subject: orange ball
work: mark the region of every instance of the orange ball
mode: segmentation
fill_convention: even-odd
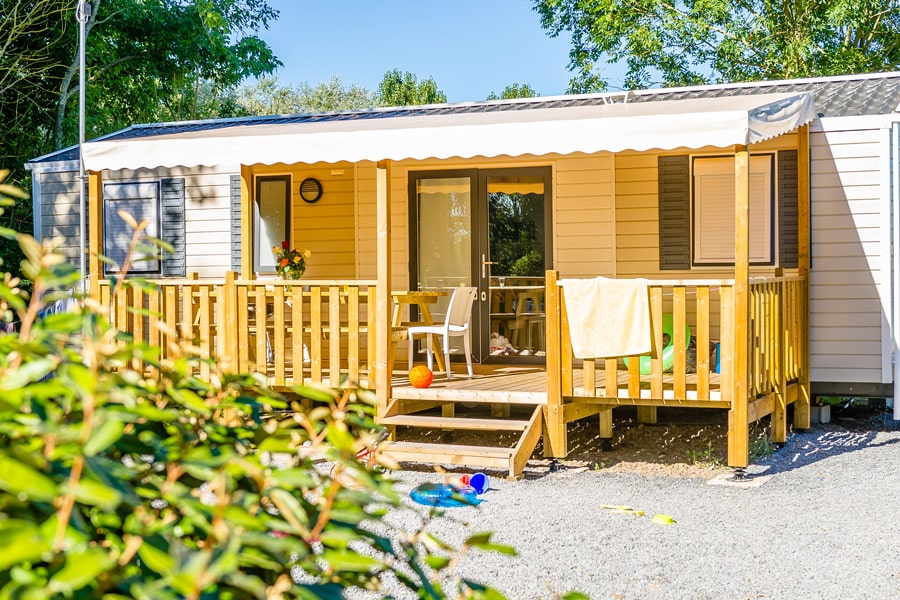
[[[426,366],[422,365],[418,365],[409,371],[409,380],[412,386],[418,388],[426,388],[431,385],[433,378],[433,372]]]

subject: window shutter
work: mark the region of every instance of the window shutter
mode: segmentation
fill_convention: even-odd
[[[241,177],[238,175],[232,175],[230,179],[230,201],[231,211],[230,215],[231,255],[231,269],[240,275],[241,268]]]
[[[661,270],[687,270],[691,269],[690,246],[690,168],[688,155],[658,157],[659,237],[659,261]]]
[[[167,276],[185,277],[186,273],[185,220],[185,182],[183,178],[169,178],[161,180],[161,209],[162,239],[172,245],[173,252],[163,252],[162,275]]]
[[[781,267],[794,268],[798,267],[798,152],[794,150],[778,152],[778,177],[777,181],[778,191],[779,251],[779,262]]]

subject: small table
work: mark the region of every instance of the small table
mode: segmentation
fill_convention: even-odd
[[[392,297],[394,304],[392,319],[392,327],[397,328],[420,324],[427,325],[434,324],[429,305],[436,304],[439,298],[448,296],[448,292],[435,290],[417,290],[413,291],[392,291]],[[402,323],[403,306],[417,306],[420,312],[420,321],[413,323]],[[438,370],[445,371],[446,367],[443,363],[443,357],[441,352],[433,352]]]

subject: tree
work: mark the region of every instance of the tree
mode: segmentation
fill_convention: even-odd
[[[598,67],[607,61],[627,64],[626,88],[636,88],[659,84],[667,86],[819,76],[891,70],[900,67],[900,4],[895,0],[787,0],[779,3],[766,0],[627,0],[533,0],[543,26],[553,37],[566,30],[572,34],[569,68],[577,74],[570,85],[570,91],[585,91],[604,87],[605,81]]]
[[[395,69],[385,73],[376,93],[376,105],[381,106],[400,106],[442,103],[447,102],[446,94],[438,88],[434,79],[430,77],[420,82],[414,74]]]
[[[345,86],[337,76],[333,77],[329,80],[313,86],[305,82],[295,86],[281,84],[276,76],[262,78],[253,84],[243,86],[237,91],[235,99],[235,110],[242,115],[267,115],[366,109],[374,106],[373,94],[364,88],[355,84]]]
[[[228,92],[246,78],[272,72],[280,63],[266,44],[252,32],[267,26],[278,14],[261,0],[93,0],[87,39],[87,135],[89,139],[135,123],[207,117],[227,109]],[[31,0],[3,2],[0,20],[0,169],[10,169],[14,183],[28,185],[22,166],[26,160],[78,142],[78,27],[73,14],[78,0]],[[31,208],[22,202],[4,215],[0,224],[22,232],[32,230]],[[0,239],[0,253],[9,269],[17,267],[21,257],[17,246]]]
[[[505,87],[498,97],[493,91],[488,95],[487,100],[509,99],[539,97],[539,94],[528,84],[521,84],[515,83]]]

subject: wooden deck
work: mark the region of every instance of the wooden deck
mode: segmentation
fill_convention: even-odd
[[[412,400],[451,400],[460,401],[476,397],[479,401],[503,404],[547,404],[547,372],[545,367],[532,365],[476,365],[472,379],[456,373],[449,381],[443,373],[436,373],[434,382],[427,388],[421,389],[410,386],[405,371],[395,371],[392,380],[393,397]],[[697,375],[691,372],[685,375],[687,391],[686,398],[676,398],[674,394],[675,377],[670,373],[663,373],[663,395],[659,402],[668,406],[700,407],[692,402],[697,400]],[[583,382],[583,370],[579,368],[573,372],[574,390],[569,399],[586,401],[588,397],[605,397],[606,383],[604,370],[597,371],[594,394],[585,393]],[[702,402],[702,407],[727,408],[729,404],[722,400],[719,389],[720,377],[718,373],[709,373],[710,400]],[[623,370],[617,373],[619,393],[618,404],[631,405],[639,404],[638,400],[629,398],[627,391],[628,372]],[[641,398],[650,398],[651,388],[651,375],[641,377]]]

